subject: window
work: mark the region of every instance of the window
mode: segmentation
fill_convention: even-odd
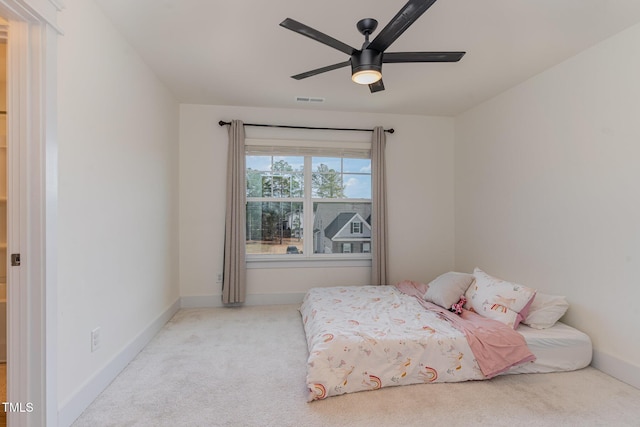
[[[367,150],[353,153],[328,153],[319,149],[303,150],[284,147],[270,148],[248,146],[246,160],[247,201],[246,207],[247,231],[246,252],[249,260],[316,259],[358,257],[370,259],[371,235],[371,162]]]

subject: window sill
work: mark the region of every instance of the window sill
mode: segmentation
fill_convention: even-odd
[[[317,256],[313,258],[308,258],[297,255],[280,255],[270,256],[265,256],[253,257],[247,256],[246,263],[247,269],[289,268],[307,268],[364,267],[372,267],[372,261],[370,257],[354,256]]]

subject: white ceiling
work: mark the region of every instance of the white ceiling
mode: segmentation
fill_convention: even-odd
[[[354,26],[358,20],[368,17],[378,19],[380,31],[406,2],[400,0],[95,0],[107,16],[181,103],[292,108],[310,108],[349,111],[434,115],[455,115],[517,84],[640,21],[640,0],[439,0],[390,47],[387,51],[467,51],[459,63],[384,64],[383,69],[385,91],[373,94],[365,87],[351,82],[349,66],[296,82],[291,75],[347,60],[346,54],[278,26],[284,18],[290,17],[357,48],[362,45],[363,37]],[[295,102],[297,96],[326,98],[323,104],[309,105]]]

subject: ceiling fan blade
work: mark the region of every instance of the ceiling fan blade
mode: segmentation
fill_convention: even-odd
[[[299,80],[329,71],[341,68],[350,65],[352,61],[348,60],[343,62],[327,66],[313,70],[303,73],[292,76],[291,77],[297,80]]]
[[[383,54],[383,63],[400,63],[423,62],[457,62],[464,56],[466,52],[388,52]]]
[[[373,93],[385,90],[385,88],[382,79],[381,79],[376,82],[371,84],[369,84],[370,92]]]
[[[409,0],[407,3],[385,27],[380,32],[370,44],[368,48],[383,52],[436,1],[437,0]]]
[[[287,18],[279,24],[281,26],[297,33],[301,34],[326,45],[343,52],[351,56],[356,50],[356,49],[336,39],[314,29],[290,18]]]

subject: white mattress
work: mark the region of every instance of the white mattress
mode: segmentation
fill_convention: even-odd
[[[591,364],[592,354],[592,344],[590,338],[584,333],[558,321],[553,327],[546,329],[535,329],[522,324],[518,326],[517,331],[523,335],[531,352],[537,357],[536,361],[524,364],[511,369],[504,374],[535,373],[545,373],[563,371],[569,371],[583,368]]]

